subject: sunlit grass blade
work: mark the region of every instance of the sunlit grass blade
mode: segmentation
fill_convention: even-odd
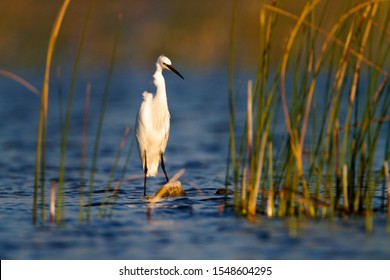
[[[380,6],[386,7],[387,0],[363,1],[340,6],[339,15],[333,23],[321,25],[326,21],[328,10],[321,11],[319,1],[306,1],[299,15],[294,15],[281,7],[281,0],[260,6],[260,26],[259,63],[253,90],[253,104],[246,108],[247,116],[255,115],[254,121],[245,119],[239,154],[234,163],[240,173],[233,178],[241,178],[241,191],[235,194],[234,205],[241,205],[241,213],[250,216],[255,214],[254,205],[260,204],[259,212],[272,216],[274,205],[278,216],[299,215],[314,217],[327,215],[330,219],[339,213],[366,213],[368,232],[372,227],[372,215],[376,190],[380,180],[380,174],[375,170],[378,146],[378,141],[383,134],[381,129],[389,114],[390,96],[382,94],[388,89],[389,73],[385,66],[388,62],[388,31],[385,27],[390,15],[378,16],[381,12]],[[272,40],[276,15],[287,17],[294,22],[287,36],[279,64],[270,71],[268,64],[270,60]],[[262,154],[264,135],[267,131],[268,141],[277,152],[273,155],[271,147],[267,153]],[[259,175],[259,163],[269,176],[261,176],[261,182],[251,178],[250,171]],[[257,185],[261,183],[261,199],[260,203],[252,195]],[[388,153],[390,137],[386,137],[385,158]],[[248,193],[248,212],[243,211],[245,205],[246,193]],[[230,136],[237,134],[234,130],[241,124],[235,123]],[[321,87],[322,81],[326,81],[326,87]],[[320,11],[319,22],[316,14]],[[285,130],[281,132],[283,121]],[[241,200],[236,199],[241,192]],[[331,6],[325,3],[325,9]],[[238,111],[237,104],[232,105]]]
[[[37,204],[38,198],[37,200],[39,184],[40,179],[44,178],[45,165],[41,163],[44,162],[44,156],[46,136],[47,116],[48,108],[49,90],[50,72],[52,59],[57,39],[61,25],[69,4],[71,0],[64,0],[55,20],[51,33],[49,41],[48,48],[46,55],[46,60],[44,78],[42,87],[41,100],[37,137],[36,155],[35,166],[34,188],[33,217],[33,223],[36,223]],[[42,179],[41,187],[41,192],[44,193],[44,184]],[[44,220],[44,215],[42,216],[43,220]],[[44,204],[41,206],[45,207]]]
[[[109,95],[112,76],[115,64],[116,57],[118,45],[122,27],[122,15],[118,15],[118,26],[117,31],[115,35],[114,43],[111,55],[108,72],[105,84],[102,100],[99,112],[98,129],[97,127],[96,135],[94,141],[93,155],[90,176],[89,183],[88,206],[87,213],[87,217],[88,221],[90,220],[91,210],[92,196],[94,189],[95,178],[97,162],[101,135],[102,131],[105,113],[108,97]]]
[[[91,0],[90,4],[84,23],[81,36],[79,43],[72,75],[71,83],[68,95],[68,99],[64,127],[62,132],[61,145],[60,165],[59,176],[58,198],[57,209],[57,215],[56,217],[57,223],[60,223],[65,214],[64,205],[64,191],[65,169],[65,160],[66,154],[67,142],[70,126],[71,115],[73,103],[75,89],[79,68],[81,57],[82,52],[89,23],[95,6],[96,0]]]
[[[257,168],[255,179],[254,183],[251,189],[250,189],[248,201],[248,215],[253,217],[256,213],[257,200],[259,191],[260,184],[262,176],[262,172],[264,159],[266,144],[268,136],[268,131],[266,130],[263,135],[262,137],[260,149],[259,154],[257,158],[258,159]]]
[[[274,201],[274,195],[273,170],[273,146],[271,141],[268,145],[268,161],[269,159],[268,166],[268,177],[269,183],[268,181],[269,187],[268,199],[267,204],[267,216],[269,217],[273,217],[274,215],[275,202]]]

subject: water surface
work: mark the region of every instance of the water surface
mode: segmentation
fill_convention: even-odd
[[[104,72],[80,78],[76,90],[66,161],[66,174],[65,195],[66,215],[62,224],[44,223],[39,219],[36,225],[32,225],[33,184],[35,165],[35,152],[39,99],[15,83],[2,78],[0,82],[0,134],[0,259],[390,259],[390,235],[386,232],[387,218],[379,213],[374,220],[374,231],[368,234],[365,230],[365,220],[361,217],[336,217],[333,221],[298,218],[281,219],[261,217],[251,222],[234,212],[231,206],[232,198],[215,194],[218,188],[224,187],[229,128],[225,76],[217,73],[205,73],[191,76],[181,71],[186,80],[181,80],[171,73],[166,73],[168,98],[171,114],[171,133],[166,155],[167,170],[170,176],[184,167],[185,173],[180,179],[189,196],[180,198],[171,198],[152,204],[143,198],[143,177],[123,183],[108,214],[99,219],[99,209],[124,129],[128,125],[133,133],[136,112],[141,101],[141,93],[146,89],[153,89],[151,82],[151,73],[137,73],[125,69],[114,75],[107,105],[98,158],[90,222],[79,223],[79,198],[81,147],[84,107],[85,88],[87,81],[92,83],[85,179],[89,179],[93,148],[105,77]],[[58,177],[60,137],[59,129],[62,123],[60,106],[65,106],[68,87],[65,77],[62,83],[62,105],[59,106],[58,83],[52,82],[50,96],[46,172],[46,203],[49,197],[48,189],[51,179]],[[141,174],[142,170],[135,145],[124,177]],[[119,179],[133,136],[131,132],[113,180]],[[163,176],[149,180],[148,194],[153,194],[163,183]],[[32,78],[38,86],[41,79],[27,72]]]

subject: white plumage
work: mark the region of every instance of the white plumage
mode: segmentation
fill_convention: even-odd
[[[146,176],[156,176],[158,172],[158,166],[160,162],[167,181],[169,180],[165,170],[164,159],[164,153],[168,142],[170,126],[170,115],[168,107],[165,83],[165,80],[162,74],[163,69],[171,70],[184,79],[182,75],[177,70],[173,68],[171,61],[166,57],[162,55],[158,57],[156,64],[156,70],[153,76],[156,89],[154,97],[152,93],[144,92],[143,95],[143,101],[141,104],[138,114],[136,126],[136,135],[140,157],[144,173],[144,195],[146,195]]]

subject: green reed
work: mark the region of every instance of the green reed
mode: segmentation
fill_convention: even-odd
[[[49,88],[51,63],[56,42],[62,22],[70,0],[65,0],[62,5],[55,21],[50,38],[46,61],[46,65],[41,97],[41,108],[39,118],[37,137],[36,162],[36,169],[34,185],[33,212],[33,224],[37,221],[38,204],[39,194],[41,201],[41,218],[42,222],[46,221],[45,206],[45,168],[46,134]],[[58,191],[56,181],[53,181],[51,185],[50,208],[50,219],[52,222],[61,223],[65,216],[65,205],[64,201],[65,195],[64,189],[65,181],[65,164],[67,141],[70,128],[71,116],[76,83],[78,76],[80,66],[81,56],[88,28],[92,15],[95,6],[96,0],[91,0],[85,18],[81,36],[74,63],[66,107],[65,119],[60,112],[61,149],[60,152]],[[97,130],[94,145],[92,164],[89,183],[89,191],[87,207],[87,219],[90,219],[91,204],[99,147],[101,133],[104,120],[104,115],[108,97],[112,74],[113,72],[120,34],[122,24],[121,15],[118,16],[118,26],[115,38],[102,100],[101,104]],[[85,179],[85,168],[87,144],[87,136],[89,108],[91,88],[91,84],[87,84],[84,110],[84,122],[82,135],[80,173],[79,202],[79,218],[80,222],[84,222],[84,211],[85,207],[84,188],[86,184]],[[11,76],[7,73],[0,72],[0,74],[6,75],[23,85],[35,93],[36,90],[22,79],[15,75]],[[113,167],[114,172],[118,162],[120,153],[119,152]],[[107,184],[111,184],[113,177],[112,173]],[[62,113],[62,106],[59,102],[60,110]],[[59,94],[62,88],[59,85]],[[126,137],[129,131],[126,130]],[[120,151],[124,148],[121,145]],[[60,73],[58,77],[60,80]]]
[[[48,49],[47,51],[44,78],[42,87],[41,100],[37,137],[37,141],[35,169],[34,188],[33,211],[33,223],[36,223],[37,219],[38,199],[38,192],[41,191],[41,206],[42,204],[41,218],[44,222],[45,218],[45,203],[44,199],[45,195],[45,162],[46,140],[47,114],[48,112],[49,87],[51,63],[57,39],[62,22],[70,1],[71,0],[64,0],[55,20],[51,33],[48,45]]]
[[[103,95],[99,112],[98,129],[97,127],[96,135],[94,141],[92,164],[90,175],[89,184],[88,202],[87,215],[87,220],[90,220],[91,211],[92,195],[94,191],[95,176],[96,172],[98,155],[101,135],[104,119],[107,103],[108,98],[110,91],[111,80],[115,64],[116,57],[118,45],[121,33],[122,23],[122,15],[118,15],[118,26],[117,31],[115,35],[114,43],[111,55],[107,77],[105,83]]]
[[[367,218],[367,231],[371,228],[374,196],[379,184],[387,176],[383,164],[378,164],[378,154],[382,153],[378,144],[384,122],[389,121],[390,107],[390,85],[388,35],[389,13],[389,1],[383,0],[358,2],[344,5],[338,18],[327,28],[322,27],[327,18],[328,3],[319,10],[320,0],[309,0],[297,16],[282,8],[282,1],[263,2],[259,7],[259,25],[260,35],[258,68],[254,83],[248,83],[247,117],[242,126],[231,121],[230,140],[237,139],[237,130],[244,127],[240,140],[239,156],[235,157],[236,147],[231,144],[229,153],[233,172],[241,172],[241,191],[237,191],[240,183],[234,180],[236,191],[234,204],[243,214],[253,217],[259,212],[272,216],[306,215],[311,217],[330,216],[340,213],[364,213]],[[289,19],[291,24],[282,55],[272,51],[275,30],[281,17]],[[284,122],[284,131],[276,131],[276,125]],[[229,100],[234,100],[234,93],[229,91]],[[230,120],[234,119],[234,110],[230,109]],[[385,144],[385,154],[389,155],[389,145]],[[280,58],[276,66],[270,63]],[[234,87],[229,82],[229,89]]]
[[[88,121],[89,113],[90,102],[91,88],[91,84],[89,83],[86,88],[84,106],[83,126],[82,139],[81,149],[80,172],[80,177],[79,196],[80,194],[79,201],[79,219],[80,223],[84,223],[84,188],[86,184],[85,181],[85,170],[87,150]]]
[[[63,201],[64,199],[64,192],[65,170],[65,158],[66,154],[67,142],[70,126],[71,115],[73,103],[75,88],[78,75],[79,67],[83,48],[87,31],[92,14],[95,6],[96,0],[91,0],[89,8],[85,19],[79,44],[72,74],[71,83],[68,95],[68,99],[64,126],[62,129],[61,147],[60,166],[59,174],[58,195],[58,199],[56,215],[56,220],[59,224],[63,218],[65,211],[65,205]]]
[[[110,188],[113,182],[114,178],[121,154],[123,150],[128,136],[130,131],[130,127],[126,127],[117,152],[113,165],[111,169],[110,175],[106,183],[104,193],[100,207],[99,214],[99,216],[104,216],[106,211],[105,207],[107,202],[107,196],[108,198]]]
[[[230,132],[229,145],[229,151],[225,183],[227,187],[228,183],[229,173],[230,170],[229,165],[230,163],[229,158],[231,158],[232,167],[234,180],[235,184],[237,183],[238,179],[238,170],[236,164],[237,160],[236,159],[236,148],[234,132],[235,118],[234,92],[233,86],[234,74],[234,64],[235,42],[236,24],[238,11],[237,6],[238,5],[237,0],[233,0],[233,7],[232,22],[230,32],[230,54],[229,59],[228,82],[228,89],[229,115]]]

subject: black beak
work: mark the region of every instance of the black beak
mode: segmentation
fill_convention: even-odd
[[[171,65],[164,64],[168,67],[168,68],[184,80],[184,77]]]

